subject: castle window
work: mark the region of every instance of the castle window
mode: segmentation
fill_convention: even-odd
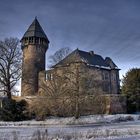
[[[34,43],[34,38],[32,37],[29,38],[29,43],[32,43],[30,44]]]
[[[39,38],[35,38],[35,43],[39,43]]]
[[[43,40],[44,39],[40,38],[40,44],[43,44]]]
[[[109,74],[107,72],[103,72],[102,76],[102,80],[108,80],[109,78]]]
[[[105,73],[105,80],[108,80],[109,78],[109,77],[108,73]]]
[[[27,43],[27,38],[25,38],[25,43]]]
[[[116,81],[116,75],[114,73],[112,76],[114,81]]]
[[[103,87],[102,88],[104,92],[109,92],[109,84],[107,83],[103,83]]]
[[[41,38],[39,38],[39,44],[41,44]]]
[[[49,73],[48,75],[47,73],[47,79],[48,81],[53,80],[53,74]]]

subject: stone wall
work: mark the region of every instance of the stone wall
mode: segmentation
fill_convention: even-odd
[[[27,45],[29,46],[25,46],[23,50],[23,56],[22,73],[22,84],[21,88],[22,96],[27,96],[36,95],[38,91],[38,84],[39,78],[38,80],[39,74],[39,72],[43,70],[45,70],[45,58],[46,48],[42,46],[38,45]]]

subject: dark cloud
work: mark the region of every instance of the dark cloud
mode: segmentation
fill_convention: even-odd
[[[132,67],[140,67],[140,29],[139,31],[140,23],[140,0],[11,0],[0,0],[0,39],[11,36],[15,36],[21,38],[24,33],[28,27],[31,23],[35,16],[37,16],[47,35],[50,40],[50,47],[48,51],[47,56],[62,47],[70,47],[73,49],[77,48],[82,49],[87,51],[92,50],[100,54],[105,57],[109,56],[123,69],[122,73],[128,69]]]

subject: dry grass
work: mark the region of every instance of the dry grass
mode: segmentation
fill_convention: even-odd
[[[35,131],[30,135],[26,137],[26,140],[83,140],[94,139],[98,138],[98,139],[102,138],[117,137],[131,136],[135,136],[140,135],[140,133],[139,129],[125,128],[121,129],[109,128],[103,127],[105,128],[94,128],[80,132],[81,131],[68,131],[67,129],[67,132],[60,130],[58,130],[54,133],[50,134],[47,129],[39,129]],[[24,138],[22,139],[22,132],[20,133],[17,131],[13,131],[9,136],[9,133],[5,133],[7,134],[2,136],[0,133],[0,140],[25,140]]]

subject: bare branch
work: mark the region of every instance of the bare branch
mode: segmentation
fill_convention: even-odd
[[[53,55],[49,56],[49,60],[50,66],[48,67],[51,67],[62,60],[63,59],[69,54],[73,51],[68,47],[64,47],[66,48],[62,48],[55,52]]]
[[[3,87],[3,88],[7,94],[9,98],[11,98],[11,94],[14,89],[14,87],[20,78],[21,76],[21,51],[19,45],[19,40],[16,38],[8,38],[3,41],[0,41],[0,78],[0,88]]]

